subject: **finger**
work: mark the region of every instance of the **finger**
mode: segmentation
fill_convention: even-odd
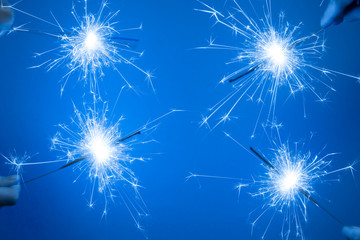
[[[2,1],[0,0],[0,24],[9,24],[13,22],[14,14],[12,10],[9,6],[6,1]]]
[[[331,26],[329,25],[337,24],[341,23],[343,20],[344,12],[347,6],[352,3],[353,0],[331,0],[325,11],[323,16],[321,20],[321,26],[324,28]]]
[[[348,12],[350,13],[346,14],[345,19],[345,21],[350,22],[360,20],[360,7],[357,7],[355,8]]]
[[[344,236],[345,236],[350,239],[359,240],[360,238],[360,228],[358,227],[348,226],[344,226],[346,227],[343,227],[342,231]]]
[[[0,37],[5,34],[8,33],[12,26],[14,21],[14,13],[7,3],[5,2],[7,1],[2,1],[0,0]]]
[[[20,187],[19,185],[15,185],[15,186],[9,188],[5,187],[0,187],[0,206],[8,206],[15,205],[19,197],[20,191]]]
[[[8,187],[18,184],[19,180],[19,177],[16,175],[11,175],[13,176],[4,177],[0,177],[0,187]]]

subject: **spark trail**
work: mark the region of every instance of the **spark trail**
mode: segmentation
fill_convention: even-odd
[[[40,35],[53,37],[59,40],[59,46],[36,54],[36,57],[49,57],[45,61],[38,65],[30,68],[37,68],[45,66],[48,71],[65,65],[69,70],[63,77],[61,89],[62,94],[69,79],[75,72],[79,72],[78,81],[82,81],[90,84],[90,91],[95,94],[99,94],[98,83],[105,74],[104,69],[109,68],[117,72],[119,77],[124,81],[127,86],[133,89],[133,86],[127,78],[122,73],[120,66],[128,65],[145,75],[154,91],[150,73],[144,70],[133,62],[144,54],[133,49],[138,41],[137,39],[128,38],[121,35],[123,32],[143,29],[142,26],[133,28],[123,29],[119,29],[115,20],[120,11],[105,13],[108,6],[107,1],[102,1],[100,9],[96,15],[88,12],[87,0],[85,0],[84,15],[80,16],[77,12],[75,6],[72,7],[71,13],[78,25],[69,29],[63,27],[58,20],[54,17],[54,23],[21,10],[15,7],[16,4],[7,6],[13,10],[17,11],[57,28],[57,31],[45,31],[28,28],[23,25],[13,28],[11,32],[26,32]]]
[[[220,25],[232,31],[241,41],[238,46],[215,43],[211,38],[209,46],[197,48],[233,51],[237,53],[236,57],[227,63],[235,63],[242,67],[223,78],[219,83],[232,82],[235,89],[209,109],[209,114],[202,119],[201,126],[207,126],[212,129],[224,122],[231,119],[231,115],[243,99],[247,98],[261,105],[252,135],[253,138],[260,120],[265,118],[265,122],[274,122],[277,102],[280,90],[286,87],[291,97],[300,92],[311,92],[318,101],[324,102],[330,91],[335,91],[324,78],[331,80],[330,75],[340,75],[359,80],[359,77],[320,67],[313,63],[322,56],[325,46],[324,42],[320,39],[319,34],[324,29],[321,29],[315,33],[304,37],[300,36],[300,25],[292,26],[284,20],[285,16],[281,13],[277,21],[273,21],[271,9],[271,2],[267,0],[263,18],[256,21],[245,12],[237,1],[233,0],[234,13],[224,14],[204,3],[200,2],[205,8],[196,10],[210,14],[215,20],[215,25]],[[217,117],[222,108],[227,108],[224,115],[214,122],[209,120]],[[304,108],[304,117],[306,117],[306,112]],[[267,109],[268,113],[262,113]]]

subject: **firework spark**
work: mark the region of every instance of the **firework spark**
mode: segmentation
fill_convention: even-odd
[[[119,64],[129,65],[144,74],[154,90],[151,78],[151,74],[145,71],[134,63],[135,59],[142,56],[143,52],[134,51],[134,45],[139,40],[122,37],[121,33],[127,31],[140,30],[143,26],[126,29],[117,29],[117,23],[115,20],[119,12],[105,14],[108,3],[103,1],[97,15],[88,12],[87,0],[85,0],[84,15],[80,16],[77,12],[74,5],[71,12],[78,26],[68,29],[64,28],[54,16],[55,23],[45,20],[34,15],[20,10],[13,5],[8,7],[15,11],[21,12],[36,19],[58,28],[55,32],[48,32],[25,28],[24,25],[12,28],[12,32],[17,31],[41,34],[59,39],[60,46],[36,54],[36,57],[47,56],[54,53],[54,58],[52,57],[40,64],[30,68],[36,68],[44,66],[49,70],[62,66],[66,66],[69,70],[64,76],[61,88],[62,93],[70,77],[76,72],[80,72],[78,79],[90,84],[90,91],[94,93],[98,93],[98,83],[104,74],[104,68],[110,68],[118,73],[121,79],[125,82],[127,86],[133,89],[133,86],[121,72]]]
[[[349,171],[353,172],[355,163],[349,165],[343,168],[331,170],[332,157],[337,153],[324,154],[321,152],[315,155],[308,151],[299,150],[298,144],[295,144],[295,150],[291,149],[288,143],[275,146],[272,150],[270,161],[265,160],[261,155],[256,152],[251,152],[230,135],[226,134],[230,139],[250,153],[256,153],[258,157],[262,158],[265,165],[265,174],[252,180],[248,180],[237,178],[192,174],[187,178],[196,177],[200,177],[236,180],[241,181],[237,186],[239,193],[242,188],[247,187],[256,190],[248,190],[251,196],[265,201],[260,207],[250,213],[257,216],[252,221],[252,230],[261,219],[271,218],[270,219],[261,238],[265,238],[270,227],[275,221],[276,213],[280,213],[283,219],[281,225],[281,238],[286,239],[299,238],[304,239],[304,234],[302,228],[303,224],[307,221],[307,205],[310,200],[341,224],[340,220],[315,200],[313,196],[318,196],[314,185],[334,180],[339,181],[339,177],[335,179],[329,176],[338,173],[345,171]]]
[[[320,58],[325,47],[324,42],[319,39],[318,33],[303,37],[300,36],[300,25],[292,26],[288,23],[284,21],[284,14],[280,13],[278,21],[273,22],[270,1],[266,1],[267,8],[264,19],[256,21],[246,14],[239,4],[234,0],[235,9],[235,13],[223,14],[206,4],[201,2],[206,8],[196,10],[210,14],[215,20],[215,24],[219,24],[231,30],[235,36],[242,37],[243,46],[232,46],[221,44],[217,44],[212,38],[208,47],[202,47],[199,49],[213,49],[234,51],[238,53],[236,57],[229,63],[245,63],[246,66],[224,77],[220,82],[233,82],[234,90],[212,107],[208,116],[204,117],[201,124],[213,128],[230,119],[231,115],[241,100],[247,97],[252,101],[256,102],[262,105],[253,130],[252,137],[254,137],[255,132],[262,115],[264,109],[268,108],[268,113],[266,117],[267,122],[275,122],[275,111],[280,87],[287,87],[291,96],[298,92],[311,91],[320,102],[326,101],[326,97],[330,91],[336,91],[330,85],[321,79],[321,76],[329,77],[334,74],[350,77],[358,80],[360,78],[354,76],[331,70],[320,67],[313,64],[316,59]],[[230,106],[229,110],[214,124],[209,123],[210,119],[214,118],[219,110],[226,106]],[[318,92],[323,86],[327,90],[322,94]],[[306,113],[304,108],[304,118]],[[270,102],[267,106],[266,101]],[[315,85],[319,85],[316,89]]]

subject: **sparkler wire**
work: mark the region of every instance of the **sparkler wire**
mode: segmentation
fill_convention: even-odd
[[[46,173],[32,179],[21,182],[20,185],[23,185],[30,182],[37,180],[46,176],[54,173],[61,170],[87,159],[88,156],[83,156],[68,163],[64,165],[59,168]],[[141,134],[141,131],[137,131],[125,137],[120,139],[117,141],[115,142],[118,144],[131,138],[139,134]]]
[[[301,188],[297,188],[298,191],[302,194],[308,199],[325,212],[332,218],[342,226],[345,226],[344,222],[341,220],[331,212],[312,197]],[[279,173],[278,169],[277,169],[267,160],[259,153],[251,147],[250,148],[250,149],[259,159],[263,161],[266,165],[277,173]]]
[[[244,72],[241,71],[241,74],[231,79],[229,79],[229,83],[232,83],[248,75],[258,69],[261,65],[260,63],[256,65],[251,67],[246,71]],[[289,48],[290,49],[292,49],[303,43],[308,40],[314,36],[319,34],[320,33],[326,29],[324,28],[320,28],[319,30],[308,36],[304,38],[300,39],[299,40],[294,42]]]

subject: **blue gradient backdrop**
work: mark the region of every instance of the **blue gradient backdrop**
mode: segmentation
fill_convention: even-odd
[[[133,168],[144,188],[141,193],[148,206],[151,215],[143,221],[147,236],[153,240],[214,239],[259,239],[267,224],[265,220],[256,225],[252,237],[249,213],[264,202],[260,199],[254,199],[244,190],[239,199],[234,188],[237,182],[206,179],[184,182],[188,172],[246,178],[264,173],[263,169],[257,160],[224,136],[223,131],[229,132],[245,146],[251,144],[266,151],[271,146],[260,130],[254,141],[249,139],[259,109],[254,103],[243,101],[236,111],[240,118],[210,132],[206,129],[199,128],[201,114],[205,114],[208,108],[232,89],[230,85],[217,85],[220,78],[239,67],[235,64],[225,65],[226,61],[235,56],[236,52],[193,50],[199,46],[204,46],[211,35],[230,43],[241,44],[242,38],[234,39],[230,30],[220,27],[213,28],[213,22],[208,15],[193,10],[201,5],[195,1],[135,0],[110,1],[110,9],[120,9],[119,26],[129,27],[143,23],[143,31],[128,35],[141,39],[138,49],[145,49],[145,55],[136,62],[146,70],[154,70],[156,95],[153,94],[142,76],[126,66],[122,70],[141,92],[141,96],[126,90],[114,108],[114,102],[123,83],[116,74],[109,69],[100,85],[103,99],[109,102],[109,109],[115,108],[115,117],[123,115],[127,118],[122,125],[122,132],[129,132],[172,108],[188,110],[164,119],[160,127],[151,136],[160,143],[147,145],[134,150],[133,154],[150,153],[163,153],[159,155],[147,154],[153,159],[144,163],[134,163]],[[44,161],[56,159],[57,153],[49,150],[51,137],[57,132],[56,123],[69,123],[73,110],[72,103],[81,106],[83,100],[82,94],[89,89],[72,78],[61,97],[59,80],[67,70],[63,68],[48,72],[43,69],[27,69],[47,59],[35,59],[32,54],[55,47],[57,43],[51,38],[23,33],[17,33],[0,39],[0,152],[6,154],[14,148],[19,153],[26,152],[33,156],[33,161]],[[68,169],[22,187],[21,197],[17,206],[0,209],[0,239],[50,239],[54,240],[75,239],[144,239],[143,235],[136,227],[125,207],[120,203],[110,205],[109,214],[105,219],[101,218],[102,204],[97,205],[93,210],[87,207],[87,194],[83,195],[86,178],[73,185],[76,174]],[[335,75],[332,85],[337,91],[329,96],[329,102],[319,103],[310,92],[306,94],[307,120],[302,117],[302,95],[278,105],[278,118],[284,125],[282,136],[290,141],[307,140],[314,131],[315,136],[308,149],[315,153],[326,145],[329,152],[340,152],[331,166],[335,168],[342,167],[358,159],[360,146],[360,86],[355,80]],[[359,23],[348,23],[326,30],[325,35],[327,48],[320,65],[352,74],[359,74],[360,32]],[[340,182],[315,185],[321,202],[349,224],[360,225],[360,198],[359,187],[349,174],[345,174]],[[319,28],[319,23],[324,7],[320,7],[320,1],[288,0],[273,0],[273,14],[283,10],[288,21],[293,24],[303,22],[302,32],[307,35]],[[70,13],[72,1],[26,0],[18,4],[18,8],[46,19],[51,19],[50,10],[64,26],[70,27],[76,24]],[[306,239],[342,239],[340,226],[312,204],[308,204],[308,221],[304,228]],[[52,30],[50,26],[16,12],[16,25],[29,22],[31,27]],[[53,168],[55,166],[35,166],[24,168],[24,178],[30,178]],[[268,233],[267,239],[279,239],[281,219],[278,215]],[[1,159],[0,175],[9,175],[9,166]],[[253,0],[254,5],[262,12],[264,0]],[[248,1],[239,0],[244,9],[252,12]],[[91,0],[88,7],[95,12],[99,3]],[[222,10],[223,1],[207,1]],[[284,99],[288,93],[284,88],[279,94]],[[76,2],[80,14],[82,3]]]

